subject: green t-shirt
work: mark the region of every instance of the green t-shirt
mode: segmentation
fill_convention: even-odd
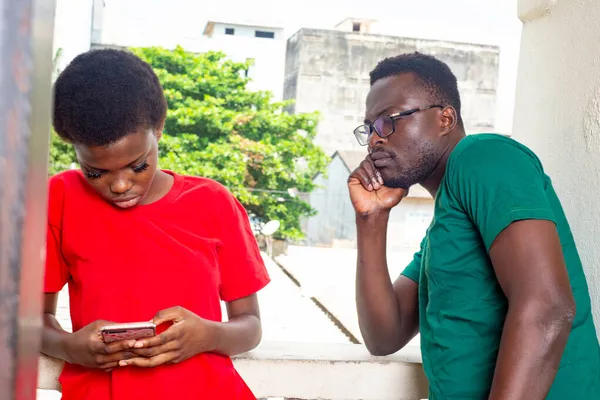
[[[574,240],[560,202],[537,156],[523,145],[503,136],[491,134],[479,134],[465,137],[449,156],[446,172],[435,199],[434,217],[418,252],[402,274],[419,283],[419,305],[421,344],[424,368],[429,381],[430,400],[487,399],[491,386],[507,308],[507,300],[495,276],[488,252],[497,235],[515,220],[540,219],[553,221],[557,226],[577,308],[572,330],[556,377],[547,399],[555,400],[576,399],[600,399],[600,349],[592,317],[588,288]]]

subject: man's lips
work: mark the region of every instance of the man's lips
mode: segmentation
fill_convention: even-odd
[[[386,152],[380,151],[378,152],[373,152],[371,155],[371,159],[372,159],[375,166],[375,167],[380,168],[386,167],[392,164],[393,162],[393,156]]]
[[[387,158],[378,159],[373,161],[374,164],[376,168],[384,168],[390,166],[392,163],[393,165],[393,160],[391,157],[387,157]]]

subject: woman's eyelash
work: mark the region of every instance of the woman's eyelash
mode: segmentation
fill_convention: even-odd
[[[140,173],[146,170],[149,166],[148,161],[147,163],[146,161],[141,164],[135,167],[133,167],[134,172],[139,173]],[[103,176],[101,172],[89,171],[86,172],[86,173],[86,177],[89,179],[97,179]]]
[[[99,172],[87,171],[86,174],[87,178],[92,179],[97,179],[101,177],[102,175],[103,174]]]
[[[138,166],[137,166],[133,168],[134,172],[139,173],[140,173],[146,170],[149,166],[148,162],[146,161],[143,162],[143,163]]]

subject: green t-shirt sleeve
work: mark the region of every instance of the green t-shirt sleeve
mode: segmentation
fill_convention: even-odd
[[[528,219],[549,220],[556,223],[554,214],[546,194],[546,186],[549,182],[537,157],[525,147],[513,142],[497,139],[495,140],[478,140],[469,144],[448,165],[449,182],[450,189],[462,208],[468,215],[480,233],[485,246],[488,251],[498,235],[513,222]]]
[[[407,277],[417,283],[419,282],[421,268],[422,262],[422,254],[423,246],[425,245],[426,237],[421,241],[420,250],[415,253],[412,261],[406,267],[401,274]]]

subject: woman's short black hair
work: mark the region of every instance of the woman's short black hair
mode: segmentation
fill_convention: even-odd
[[[372,86],[377,80],[404,73],[411,73],[415,75],[422,86],[429,96],[429,100],[432,104],[449,105],[455,109],[458,115],[460,124],[462,125],[461,108],[461,102],[456,77],[452,72],[447,64],[432,56],[417,52],[413,52],[399,55],[382,60],[370,73],[370,82]]]
[[[61,73],[54,86],[54,102],[53,123],[55,130],[60,137],[69,142],[91,146],[103,146],[111,144],[129,134],[137,132],[141,129],[161,129],[166,117],[167,106],[162,87],[157,76],[149,65],[130,52],[112,49],[101,49],[91,51],[78,55]]]

